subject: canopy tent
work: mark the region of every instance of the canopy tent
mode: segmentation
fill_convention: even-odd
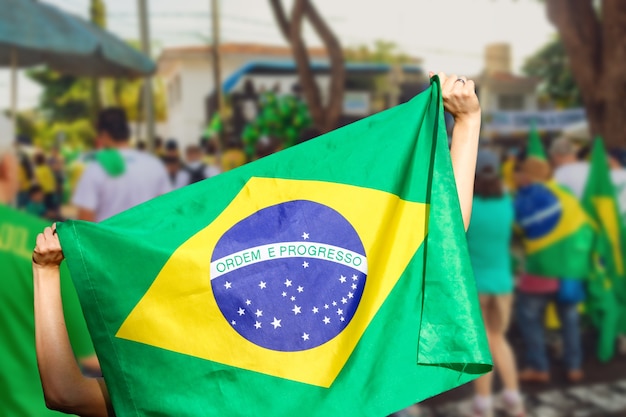
[[[156,66],[152,60],[114,35],[77,16],[65,12],[51,5],[34,0],[0,0],[0,66],[10,66],[12,70],[12,115],[17,110],[17,68],[43,64],[62,73],[71,75],[100,77],[104,76],[123,77],[149,76],[154,73]]]

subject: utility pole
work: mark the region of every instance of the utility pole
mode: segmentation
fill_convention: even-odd
[[[104,2],[101,0],[91,0],[89,12],[90,12],[90,19],[93,24],[103,29],[106,29],[106,8]],[[96,121],[99,113],[102,108],[102,101],[100,91],[100,78],[94,75],[91,79],[91,101],[92,123]]]
[[[155,147],[155,124],[154,103],[151,77],[146,77],[144,80],[143,92],[144,114],[144,121],[146,126],[147,142],[148,148],[153,151]],[[148,11],[147,0],[138,0],[138,9],[140,29],[140,35],[142,50],[146,56],[151,57],[150,38],[148,19]]]
[[[211,0],[212,35],[212,60],[215,97],[215,107],[212,112],[218,111],[219,115],[223,117],[223,97],[221,85],[221,78],[220,47],[219,9],[219,0]],[[209,114],[209,121],[210,122],[214,114]]]

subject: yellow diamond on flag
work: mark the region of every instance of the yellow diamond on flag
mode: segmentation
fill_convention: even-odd
[[[231,366],[317,386],[329,387],[342,369],[363,334],[425,238],[428,210],[427,204],[406,201],[393,194],[373,189],[331,182],[252,177],[218,217],[180,246],[163,267],[149,289],[118,330],[117,337]],[[356,233],[343,233],[353,246],[321,242],[315,235],[334,236],[343,227]],[[241,251],[242,237],[258,235],[259,230],[263,235],[276,237],[273,241],[257,243]],[[280,233],[270,228],[264,220],[272,213],[285,216]],[[295,221],[287,215],[293,208],[310,210]],[[274,303],[259,303],[270,291],[276,299]],[[290,265],[287,269],[265,268],[275,264]],[[347,268],[354,273],[333,275],[335,270],[343,271]],[[325,292],[325,284],[337,289],[336,293]],[[293,232],[288,240],[282,234],[285,230]]]

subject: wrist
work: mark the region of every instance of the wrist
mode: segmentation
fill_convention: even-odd
[[[60,270],[60,265],[58,264],[53,264],[43,265],[39,264],[34,261],[33,262],[33,269],[37,271],[43,271],[41,272],[47,271],[54,272],[58,273]]]
[[[470,113],[465,113],[457,115],[454,119],[455,125],[465,125],[469,127],[480,126],[481,122],[481,111],[480,110]]]

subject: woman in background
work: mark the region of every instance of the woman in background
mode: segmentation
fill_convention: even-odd
[[[474,272],[483,318],[495,369],[501,378],[504,388],[500,404],[508,416],[523,417],[525,412],[519,389],[517,371],[513,352],[506,338],[506,332],[511,318],[514,284],[511,262],[510,247],[515,216],[512,199],[505,191],[499,173],[500,165],[498,155],[488,149],[480,149],[478,153],[474,190],[473,207],[470,225],[467,235],[470,257]],[[475,381],[475,396],[470,414],[476,417],[493,416],[494,403],[492,395],[493,373],[488,373]]]

